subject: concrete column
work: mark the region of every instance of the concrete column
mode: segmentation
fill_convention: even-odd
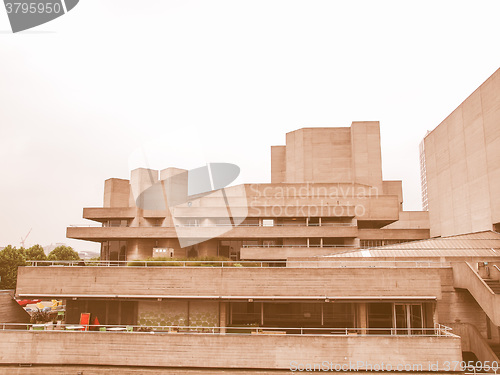
[[[367,313],[367,304],[365,303],[359,303],[358,306],[358,328],[360,328],[361,335],[365,335],[367,332],[366,328],[368,328]]]
[[[264,306],[262,301],[261,304],[261,326],[264,326]]]
[[[221,334],[225,334],[226,332],[226,328],[225,330],[226,324],[228,310],[227,307],[228,303],[226,302],[220,302],[219,307],[219,326],[221,327],[220,332]]]
[[[438,303],[434,303],[432,304],[433,314],[433,326],[434,326],[439,323],[438,311],[437,304]]]

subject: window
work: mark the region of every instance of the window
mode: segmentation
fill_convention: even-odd
[[[101,260],[121,261],[126,261],[127,245],[127,241],[104,241],[101,246]]]
[[[274,219],[263,219],[262,221],[262,225],[265,227],[270,227],[274,226]]]
[[[394,319],[396,331],[396,334],[402,335],[419,334],[423,334],[424,332],[423,328],[424,326],[422,308],[422,304],[394,304]]]
[[[352,303],[339,303],[334,302],[330,303],[324,303],[324,326],[336,328],[355,328],[355,311],[354,307]]]
[[[199,223],[199,219],[188,219],[186,223],[186,226],[194,227],[198,227],[200,222]]]
[[[390,334],[393,326],[393,303],[369,303],[368,306],[368,327],[370,328],[369,333],[377,335],[384,334]]]
[[[230,322],[233,326],[253,324],[260,325],[261,321],[261,302],[230,302]]]
[[[112,220],[104,221],[103,224],[104,227],[128,227],[129,225],[129,220],[123,219],[116,219]]]

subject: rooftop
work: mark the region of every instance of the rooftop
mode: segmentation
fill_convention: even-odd
[[[383,257],[490,257],[495,257],[500,256],[500,233],[492,231],[483,231],[474,233],[422,240],[370,248],[366,249],[359,249],[325,256],[331,258],[347,257],[352,258]]]

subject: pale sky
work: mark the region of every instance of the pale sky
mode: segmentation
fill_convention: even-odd
[[[303,127],[349,126],[352,121],[377,120],[381,123],[383,170],[384,180],[403,180],[405,210],[421,210],[418,145],[427,131],[434,128],[500,66],[500,1],[365,1],[267,0],[263,1],[159,0],[82,0],[65,16],[26,32],[12,35],[5,10],[0,9],[0,246],[15,245],[33,228],[25,245],[65,242],[78,250],[98,250],[98,244],[65,239],[67,225],[92,223],[82,219],[82,207],[102,207],[104,180],[112,177],[129,178],[129,160],[135,149],[156,147],[170,157],[160,166],[197,167],[209,162],[231,162],[243,169],[238,182],[270,182],[270,145],[285,144],[285,133]]]

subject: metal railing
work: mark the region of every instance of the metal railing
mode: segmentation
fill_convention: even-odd
[[[137,325],[89,325],[61,323],[62,324],[46,323],[35,324],[19,323],[0,323],[1,331],[19,331],[24,330],[40,332],[49,332],[58,331],[62,332],[131,333],[159,333],[213,334],[236,335],[247,335],[258,334],[308,336],[406,336],[433,337],[459,337],[451,333],[451,328],[438,324],[433,328],[357,328],[311,327],[270,327],[248,326],[229,326],[225,327],[215,326],[196,326],[174,325],[165,326]]]
[[[171,260],[132,260],[128,261],[108,260],[72,260],[64,261],[56,260],[52,261],[46,260],[30,260],[26,261],[27,267],[39,267],[46,266],[59,267],[63,266],[82,267],[115,267],[119,266],[140,267],[204,267],[227,268],[245,268],[249,267],[258,268],[281,268],[285,267],[290,268],[446,268],[450,267],[450,262],[419,260],[385,260],[381,261],[373,260],[350,260],[346,261],[340,260],[315,260],[261,261],[239,261],[221,260],[207,261],[195,260],[191,261],[185,260],[177,260],[174,258]]]
[[[354,245],[337,244],[329,245],[320,245],[294,244],[288,244],[290,245],[283,244],[279,244],[275,245],[271,244],[257,244],[253,245],[249,244],[243,244],[242,247],[245,248],[255,248],[253,247],[260,248],[349,248],[356,249],[358,248]]]
[[[350,223],[325,223],[310,225],[312,224],[300,223],[276,223],[272,225],[254,224],[240,224],[234,225],[229,223],[191,224],[187,223],[185,224],[181,224],[169,225],[165,226],[161,224],[153,224],[155,223],[145,226],[133,226],[129,224],[124,225],[118,224],[114,225],[84,224],[73,224],[68,227],[81,227],[114,228],[123,228],[128,227],[137,228],[160,227],[168,228],[183,227],[205,227],[209,228],[214,227],[263,227],[267,228],[278,227],[356,227],[358,224]]]
[[[350,223],[325,223],[314,225],[303,223],[274,223],[273,225],[253,224],[241,224],[233,225],[229,223],[222,223],[218,224],[176,224],[175,227],[263,227],[267,228],[278,227],[354,227],[358,224]]]

